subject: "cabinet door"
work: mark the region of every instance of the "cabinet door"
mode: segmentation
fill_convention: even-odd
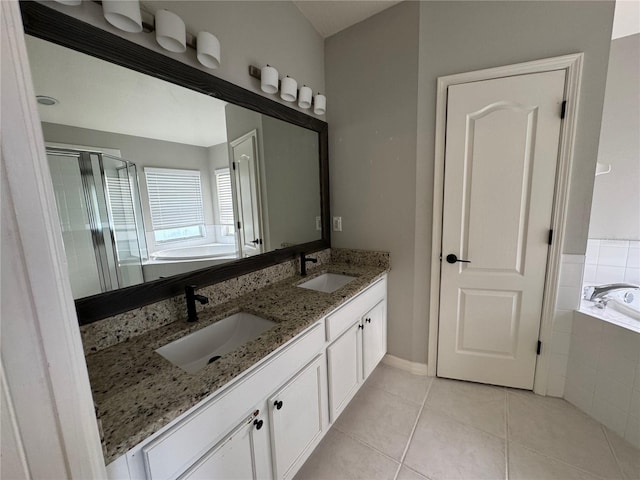
[[[324,355],[319,355],[269,400],[270,406],[274,476],[278,479],[291,478],[320,439],[327,424],[326,415],[326,371]]]
[[[387,330],[386,313],[386,300],[379,303],[363,316],[362,323],[363,327],[363,362],[364,378],[366,379],[384,356],[387,348],[386,334]]]
[[[245,421],[217,444],[197,462],[178,478],[182,480],[194,480],[205,479],[210,480],[221,479],[228,480],[271,479],[271,473],[268,466],[269,437],[264,416],[259,416]]]
[[[333,423],[356,393],[362,381],[361,348],[361,337],[362,327],[360,323],[355,323],[335,341],[327,349],[329,404],[330,419]]]

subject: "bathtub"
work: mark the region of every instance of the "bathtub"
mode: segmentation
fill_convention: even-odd
[[[628,329],[640,333],[640,291],[636,289],[623,289],[607,293],[603,298],[606,302],[605,308],[599,308],[596,303],[585,299],[582,300],[579,311],[591,316]]]
[[[604,309],[596,308],[595,303],[583,298],[579,309],[573,317],[563,396],[569,402],[613,431],[636,447],[640,449],[640,434],[638,413],[640,406],[640,373],[637,369],[640,361],[640,291],[628,289],[608,293],[604,299],[608,301]],[[631,293],[635,298],[631,299],[627,292]]]
[[[236,248],[235,244],[210,244],[204,245],[185,247],[179,247],[158,251],[151,254],[151,259],[158,261],[179,261],[222,258],[227,258],[231,259],[236,257]]]

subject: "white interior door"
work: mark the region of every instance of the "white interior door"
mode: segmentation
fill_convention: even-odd
[[[443,217],[441,280],[437,376],[529,389],[533,388],[546,268],[561,120],[560,115],[565,85],[565,70],[494,79],[450,86],[448,90]],[[448,254],[469,262],[448,263]]]
[[[260,190],[257,151],[257,140],[255,131],[231,143],[238,216],[238,236],[243,258],[264,252],[263,241],[260,196]]]

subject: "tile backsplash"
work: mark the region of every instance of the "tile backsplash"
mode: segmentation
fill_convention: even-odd
[[[183,294],[88,324],[80,328],[85,355],[91,354],[170,323],[185,318],[186,312]],[[209,297],[209,303],[204,306],[197,306],[199,310],[210,308],[292,276],[299,272],[299,263],[297,259],[275,265],[222,282],[200,288],[197,292]],[[327,263],[344,263],[356,265],[371,265],[389,268],[390,260],[388,253],[348,249],[325,249],[310,255],[318,259],[317,264],[308,266],[309,271],[322,268]]]
[[[587,246],[584,275],[584,284],[591,284],[625,283],[640,284],[640,240],[621,240],[589,239]]]

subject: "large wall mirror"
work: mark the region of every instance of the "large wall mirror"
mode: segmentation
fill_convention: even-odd
[[[325,123],[59,13],[35,2],[22,2],[27,47],[70,274],[72,290],[81,324],[90,322],[180,293],[186,284],[207,285],[295,257],[298,252],[310,252],[329,246],[328,211],[327,128]]]

